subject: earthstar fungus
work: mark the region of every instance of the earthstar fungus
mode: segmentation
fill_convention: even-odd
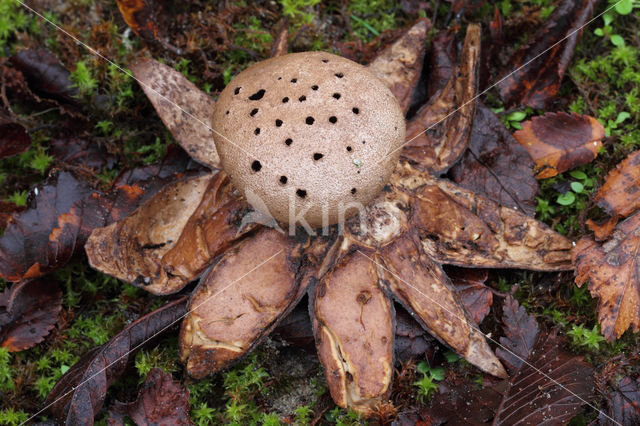
[[[386,136],[378,141],[372,122],[358,129],[370,138],[363,141],[339,139],[358,134],[340,127],[344,121],[357,127],[373,110],[386,125],[397,123],[399,108],[361,67],[323,52],[283,56],[246,70],[253,78],[236,77],[215,105],[214,120],[220,133],[239,132],[233,143],[244,144],[248,153],[216,138],[220,157],[231,179],[222,171],[210,137],[198,129],[202,122],[187,119],[190,111],[201,111],[214,104],[202,91],[196,95],[181,73],[150,59],[133,63],[131,71],[169,99],[143,85],[148,97],[177,141],[210,167],[212,173],[184,179],[157,194],[128,218],[93,233],[86,246],[89,260],[95,268],[135,284],[155,294],[173,294],[200,277],[180,332],[180,354],[189,374],[199,379],[228,367],[256,347],[294,307],[306,292],[310,297],[310,310],[318,352],[335,403],[369,415],[389,398],[394,368],[394,300],[402,304],[426,330],[484,372],[504,378],[505,370],[461,302],[441,264],[489,268],[515,268],[551,271],[571,269],[571,242],[520,211],[509,208],[430,173],[429,161],[419,155],[430,150],[415,146],[401,149],[399,162],[392,154],[374,168],[383,150],[401,145],[403,126],[379,130]],[[333,225],[325,236],[298,230],[293,237],[249,219],[255,212],[233,183],[245,184],[275,205],[280,203],[278,166],[287,172],[286,185],[307,190],[307,196],[351,197],[351,186],[363,203],[370,199],[360,214],[347,219],[342,229]],[[370,67],[394,93],[410,93],[419,73],[427,26],[422,20],[382,55],[397,55],[404,49],[415,49],[402,57],[417,59],[403,63],[406,79],[385,77],[384,70],[375,69],[386,60],[374,60]],[[468,74],[478,68],[480,33],[478,25],[469,25],[458,70],[448,85],[472,99],[477,92],[477,78]],[[432,124],[432,117],[456,112],[459,98],[438,92],[416,118]],[[314,162],[336,162],[345,191],[326,178],[322,185],[308,185],[308,170],[314,167],[326,174],[333,169]],[[425,141],[433,146],[465,146],[469,130],[459,129]],[[357,158],[363,171],[390,180],[383,186],[350,173]],[[451,125],[471,126],[474,108],[466,108],[464,120],[450,120]],[[320,148],[326,143],[344,150],[342,158]],[[259,174],[266,176],[264,189],[252,180]],[[438,168],[446,168],[457,154],[438,162]],[[202,101],[177,108],[186,97]],[[297,66],[288,69],[287,62],[301,60]],[[261,161],[258,171],[252,168],[253,161]],[[282,103],[297,105],[285,110]],[[324,156],[314,161],[316,151]],[[405,43],[409,35],[415,42]]]

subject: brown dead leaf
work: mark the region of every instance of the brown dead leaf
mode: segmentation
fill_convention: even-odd
[[[440,386],[440,393],[433,398],[428,409],[421,413],[422,418],[437,419],[439,423],[473,425],[480,424],[505,425],[563,425],[576,415],[581,406],[593,398],[593,387],[592,368],[582,361],[582,357],[575,357],[559,347],[562,343],[555,332],[540,334],[527,356],[527,360],[509,380],[494,384],[488,383],[481,389],[476,389],[474,384],[458,380],[452,383],[448,380]]]
[[[124,426],[124,415],[128,416],[137,426],[183,426],[192,425],[189,415],[190,408],[189,399],[189,390],[184,388],[178,381],[174,381],[170,373],[165,373],[159,368],[153,368],[149,372],[135,402],[124,404],[118,403],[109,411],[110,417],[107,423],[111,426]]]
[[[407,362],[412,359],[426,359],[430,364],[434,361],[435,355],[439,348],[437,340],[430,335],[401,305],[396,304],[394,308],[395,312],[395,340],[394,349],[396,360],[402,363]]]
[[[482,194],[501,205],[514,208],[533,216],[537,204],[536,197],[538,186],[533,170],[534,164],[526,150],[519,144],[491,110],[479,102],[476,108],[468,150],[461,159],[450,171],[451,179],[461,186],[478,194]]]
[[[605,400],[607,408],[607,416],[602,411],[598,418],[601,425],[615,425],[613,424],[628,426],[636,425],[640,424],[640,376],[636,375],[625,376],[610,380],[612,382],[605,394]],[[617,423],[611,422],[613,418]]]
[[[7,348],[11,352],[26,350],[43,341],[57,322],[58,315],[62,307],[62,294],[57,284],[51,277],[47,279],[27,280],[14,284],[7,290],[0,294],[0,346]]]
[[[575,265],[576,285],[581,286],[588,281],[591,295],[600,299],[598,305],[598,317],[604,337],[610,342],[618,338],[632,325],[634,332],[640,331],[640,277],[639,273],[640,227],[640,213],[636,213],[616,226],[610,238],[601,244],[597,243],[592,237],[586,236],[579,240],[574,250],[573,259]]]
[[[271,48],[270,57],[275,57],[284,55],[288,53],[289,43],[289,33],[288,29],[289,25],[289,21],[288,18],[285,18]]]
[[[471,125],[475,111],[475,99],[478,81],[477,74],[480,51],[481,33],[479,25],[473,24],[468,26],[459,64],[447,85],[433,96],[425,106],[421,108],[407,125],[406,134],[407,142],[400,155],[413,163],[433,173],[440,174],[449,169],[460,157],[466,150],[471,132]]]
[[[5,123],[0,125],[0,159],[19,154],[24,152],[31,146],[31,139],[25,128],[21,125],[17,123]]]
[[[104,145],[87,138],[71,137],[67,138],[54,138],[49,141],[49,153],[59,161],[66,164],[82,168],[86,168],[96,170],[111,169],[116,165],[117,159],[115,156],[110,154]]]
[[[148,41],[157,40],[159,35],[159,31],[156,24],[157,0],[117,0],[117,5],[125,22],[131,28],[135,34]]]
[[[174,181],[185,173],[200,173],[201,168],[195,167],[181,149],[170,150],[166,157],[157,165],[143,167],[123,172],[110,190],[104,192],[92,189],[87,183],[78,179],[71,173],[64,171],[52,175],[43,184],[32,191],[28,207],[25,211],[14,214],[0,239],[0,277],[10,281],[16,281],[40,276],[65,264],[75,255],[83,252],[84,243],[94,228],[103,227],[126,216],[139,205],[168,183]]]
[[[182,74],[170,67],[152,59],[139,59],[130,65],[131,71],[138,81],[160,117],[175,139],[187,152],[194,159],[211,168],[220,168],[218,155],[213,142],[213,134],[210,121],[213,114],[215,102],[205,93],[199,89]]]
[[[9,221],[13,215],[18,212],[22,211],[26,208],[23,206],[19,206],[12,202],[0,201],[0,229],[4,229],[8,225]]]
[[[570,114],[562,113],[547,113],[543,115],[522,123],[522,129],[515,132],[513,136],[529,153],[535,162],[537,179],[548,178],[581,165],[591,162],[597,155],[605,135],[605,128],[594,118],[586,115]]]
[[[503,306],[503,315],[502,319],[505,336],[500,338],[500,343],[503,347],[496,348],[496,353],[503,363],[512,374],[522,367],[523,362],[532,352],[540,330],[535,317],[529,315],[523,307],[519,305],[516,299],[510,295],[506,297]]]
[[[638,193],[640,189],[640,151],[635,151],[619,164],[607,176],[603,185],[594,196],[593,199],[599,206],[612,216],[617,215],[624,217],[628,216],[640,208],[640,197]]]
[[[500,95],[507,105],[519,105],[542,109],[548,108],[551,102],[555,99],[565,72],[582,32],[582,28],[591,17],[598,0],[565,0],[553,12],[545,23],[507,62],[500,74],[498,86]],[[564,37],[569,37],[559,43]]]
[[[484,269],[473,269],[454,267],[447,267],[445,271],[447,275],[451,280],[462,303],[476,324],[480,324],[489,312],[493,301],[493,294],[490,288],[484,284],[488,277],[488,270]]]
[[[10,60],[13,65],[24,74],[30,86],[38,95],[49,98],[68,104],[77,105],[77,89],[72,83],[70,79],[70,71],[66,69],[55,55],[46,49],[39,48],[37,49],[29,49],[21,51],[15,54]]]
[[[399,39],[380,53],[369,65],[369,70],[386,84],[397,99],[403,112],[405,115],[409,107],[414,90],[419,80],[423,65],[425,52],[424,48],[428,30],[432,27],[429,19],[423,18],[406,31]]]
[[[130,359],[141,346],[151,338],[170,328],[174,324],[186,313],[187,299],[183,297],[168,304],[136,320],[112,338],[105,344],[92,349],[87,353],[63,375],[50,392],[45,402],[46,407],[51,404],[49,410],[59,421],[69,425],[88,425],[93,424],[94,417],[101,409],[104,402],[107,390],[124,372]]]
[[[587,219],[586,224],[589,229],[594,233],[595,240],[599,242],[605,240],[610,236],[618,222],[619,216],[615,215],[601,223],[597,223],[591,219]]]
[[[429,55],[429,79],[427,87],[427,96],[429,99],[445,87],[452,76],[455,68],[455,63],[457,55],[455,34],[451,31],[441,30],[434,38],[431,43],[431,49]]]

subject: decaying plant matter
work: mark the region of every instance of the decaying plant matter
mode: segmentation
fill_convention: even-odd
[[[468,147],[475,108],[480,40],[480,27],[470,24],[458,64],[445,86],[437,92],[408,125],[416,139],[404,147],[390,182],[367,207],[363,216],[349,219],[342,230],[336,226],[326,235],[309,235],[303,232],[289,238],[277,229],[263,226],[250,206],[232,186],[219,164],[209,132],[201,123],[211,115],[214,101],[193,87],[181,74],[148,58],[137,62],[131,67],[168,128],[189,153],[212,169],[212,173],[186,178],[163,189],[125,219],[94,231],[85,247],[93,267],[157,294],[172,294],[202,275],[190,302],[190,310],[181,327],[180,340],[181,358],[192,377],[201,378],[231,365],[255,347],[297,303],[306,292],[310,294],[310,308],[317,348],[333,398],[339,404],[367,414],[388,398],[394,370],[394,299],[407,308],[425,329],[481,370],[503,378],[507,373],[459,299],[441,264],[490,268],[517,268],[550,271],[571,269],[570,242],[520,210],[511,208],[431,174],[444,172],[456,162]],[[421,67],[428,22],[420,20],[406,35],[382,53],[370,66],[398,97],[404,112]],[[423,133],[432,124],[436,129]]]

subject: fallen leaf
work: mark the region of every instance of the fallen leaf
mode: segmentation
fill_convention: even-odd
[[[562,113],[547,113],[522,123],[522,129],[515,132],[513,136],[529,153],[535,162],[537,179],[549,178],[563,172],[588,163],[595,159],[602,144],[601,140],[605,137],[605,128],[594,118],[586,115],[570,114]]]
[[[630,326],[636,332],[640,330],[640,280],[638,262],[638,253],[640,245],[640,213],[636,213],[616,226],[609,239],[600,244],[589,236],[582,237],[577,243],[573,253],[573,260],[575,267],[576,284],[580,287],[588,280],[591,296],[599,298],[598,309],[598,318],[602,332],[607,341],[612,341],[620,337]]]
[[[52,329],[57,321],[58,315],[62,307],[62,294],[56,282],[51,278],[46,279],[26,280],[14,284],[7,290],[0,294],[0,346],[7,348],[10,352],[26,350],[43,341]]]
[[[614,424],[628,426],[640,424],[640,377],[636,375],[634,377],[628,376],[621,377],[616,380],[609,386],[605,395],[605,401],[607,408],[607,416],[602,411],[598,418],[601,425],[612,425]],[[611,419],[615,420],[615,424]]]
[[[311,348],[315,349],[313,332],[311,322],[309,315],[308,302],[305,296],[298,304],[291,313],[288,314],[277,326],[274,330],[272,336],[277,337],[295,346],[305,348]]]
[[[473,269],[454,267],[448,267],[444,270],[451,280],[460,300],[473,320],[479,325],[489,312],[493,301],[493,294],[490,288],[484,284],[488,277],[488,271],[485,269]]]
[[[502,319],[505,336],[500,338],[500,344],[503,346],[496,349],[496,354],[511,373],[515,372],[522,367],[523,362],[522,360],[527,358],[532,351],[537,339],[540,330],[537,322],[535,318],[527,313],[524,307],[520,306],[515,298],[509,295],[505,299],[503,306],[503,317]]]
[[[0,229],[4,229],[8,224],[12,216],[16,213],[24,210],[26,208],[23,206],[19,206],[12,202],[0,201]]]
[[[591,17],[598,0],[564,0],[553,12],[549,18],[528,41],[525,45],[512,55],[500,73],[498,87],[500,95],[506,104],[527,106],[546,110],[555,99],[565,72],[572,57],[583,27]]]
[[[481,32],[479,25],[471,24],[468,28],[460,59],[455,71],[445,87],[432,96],[426,105],[416,112],[415,116],[407,123],[406,136],[407,141],[400,155],[412,163],[435,174],[442,174],[452,166],[466,150],[471,132],[471,125],[475,111],[475,97],[477,93],[477,69],[480,53]]]
[[[140,84],[165,125],[175,139],[187,152],[194,159],[211,168],[220,168],[219,159],[213,140],[213,131],[211,123],[215,102],[205,93],[199,89],[182,74],[170,67],[152,59],[139,59],[130,65],[131,71]]]
[[[500,382],[486,382],[482,389],[475,389],[474,385],[464,381],[448,379],[440,387],[440,391],[432,400],[429,408],[420,413],[423,418],[433,418],[448,424],[474,424],[515,425],[548,424],[559,425],[568,423],[575,415],[583,404],[592,400],[594,383],[592,375],[593,369],[582,361],[582,357],[576,357],[561,349],[562,341],[555,332],[540,332],[536,322],[510,295],[505,302],[503,319],[506,336],[500,339],[503,346],[498,353],[511,371],[511,378]],[[520,360],[508,351],[513,352],[526,361]]]
[[[45,402],[46,407],[50,405],[49,411],[62,423],[74,425],[91,425],[96,414],[101,410],[107,390],[122,374],[125,370],[128,362],[138,349],[150,339],[165,331],[180,320],[186,312],[187,298],[182,297],[138,319],[112,338],[105,344],[92,349],[67,371],[52,389]]]
[[[148,373],[144,384],[140,390],[136,401],[126,404],[118,403],[109,411],[110,417],[107,424],[114,426],[124,425],[124,415],[128,416],[136,425],[143,426],[148,425],[167,426],[176,425],[181,426],[192,425],[189,415],[190,408],[189,399],[189,390],[184,388],[178,381],[174,381],[171,373],[165,373],[159,368],[153,368]]]
[[[515,208],[533,217],[537,205],[536,196],[539,187],[533,172],[534,163],[528,153],[513,137],[494,113],[480,102],[477,103],[468,149],[464,154],[459,163],[453,166],[450,172],[451,179],[459,185],[476,193],[485,195],[490,199],[504,206]]]
[[[156,24],[157,0],[117,0],[117,5],[126,24],[133,30],[135,34],[148,41],[157,40],[159,35],[159,31]]]
[[[77,105],[77,89],[72,83],[70,79],[71,72],[65,68],[57,57],[47,49],[38,48],[23,50],[15,54],[10,60],[14,67],[21,71],[27,79],[29,85],[35,92],[44,97],[51,98],[67,104]]]
[[[597,223],[591,219],[587,219],[586,224],[589,229],[594,233],[595,240],[599,242],[603,241],[609,237],[615,228],[618,222],[619,216],[615,215],[601,223]]]
[[[640,188],[640,151],[634,151],[627,158],[617,165],[615,169],[608,174],[603,185],[593,197],[594,202],[612,216],[618,215],[624,217],[628,216],[640,208],[640,196],[637,195]]]
[[[182,151],[170,150],[162,162],[153,166],[147,166],[123,172],[110,190],[105,192],[94,190],[85,182],[75,177],[72,173],[64,171],[52,175],[41,185],[32,191],[28,207],[25,211],[14,214],[0,239],[0,277],[10,281],[16,281],[40,276],[64,265],[75,255],[83,252],[84,243],[94,228],[103,227],[126,216],[168,183],[172,182],[187,173],[200,173],[202,169],[195,166]]]
[[[394,43],[386,48],[367,66],[391,91],[398,101],[402,110],[405,115],[409,107],[414,90],[419,80],[423,65],[426,39],[428,30],[432,27],[429,19],[423,18],[411,27]]]
[[[117,159],[115,156],[110,154],[104,145],[86,138],[71,137],[69,138],[52,138],[49,143],[49,153],[59,161],[66,164],[79,167],[97,170],[111,169],[116,165]]]
[[[0,159],[19,154],[24,152],[31,146],[31,139],[25,128],[21,125],[17,123],[5,123],[0,125]]]
[[[440,346],[435,338],[430,335],[400,304],[395,304],[395,330],[394,349],[396,360],[400,362],[406,362],[412,359],[425,359],[430,363],[435,360],[435,355],[439,350]]]

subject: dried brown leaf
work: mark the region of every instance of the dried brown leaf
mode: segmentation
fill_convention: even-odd
[[[450,168],[466,150],[471,132],[471,125],[475,111],[475,100],[478,82],[477,73],[480,50],[481,33],[479,25],[471,24],[468,28],[459,63],[452,77],[444,88],[431,98],[427,104],[418,111],[412,120],[407,123],[406,135],[408,143],[404,145],[401,155],[413,163],[434,173],[442,173]]]
[[[534,163],[525,149],[519,144],[491,110],[479,102],[476,108],[468,149],[459,162],[450,171],[451,179],[461,186],[478,194],[485,195],[490,199],[506,207],[512,207],[533,216],[537,205],[536,196],[539,187],[533,172]]]
[[[480,324],[489,312],[493,301],[493,294],[490,288],[484,284],[488,277],[488,270],[484,269],[471,269],[455,267],[449,267],[444,270],[450,279],[457,293],[460,300],[475,323]]]
[[[503,329],[506,337],[500,337],[500,344],[503,346],[496,349],[496,353],[511,373],[515,372],[522,366],[523,360],[528,358],[537,340],[539,332],[539,327],[535,317],[529,315],[523,307],[519,305],[516,299],[510,295],[505,298],[503,309]]]
[[[586,115],[570,114],[562,113],[547,113],[543,115],[522,123],[522,129],[515,132],[513,136],[529,153],[535,162],[537,179],[549,178],[565,171],[590,162],[596,157],[605,135],[604,127],[594,118]]]
[[[142,344],[164,331],[177,322],[186,313],[186,296],[168,304],[138,319],[112,338],[106,344],[92,349],[67,371],[56,384],[45,401],[45,405],[52,404],[49,410],[59,421],[72,425],[92,425],[96,414],[102,408],[107,390],[124,372],[129,361]]]
[[[607,176],[603,185],[594,196],[593,200],[608,213],[613,216],[617,215],[625,217],[630,215],[640,208],[640,196],[637,195],[640,188],[640,151],[635,151],[619,164]]]
[[[71,72],[66,69],[55,55],[46,49],[39,48],[37,49],[28,49],[18,52],[10,59],[12,64],[23,73],[32,89],[41,96],[49,98],[65,103],[75,105],[77,104],[77,89],[72,83],[70,79]]]
[[[136,400],[127,404],[118,404],[110,410],[110,418],[107,423],[111,426],[124,425],[124,416],[127,415],[137,426],[183,426],[192,425],[189,415],[190,408],[189,399],[189,390],[184,388],[178,381],[174,381],[170,373],[164,373],[160,368],[153,368],[149,372]]]
[[[112,169],[116,164],[117,158],[108,152],[105,146],[97,142],[87,138],[73,137],[67,138],[53,138],[49,143],[49,153],[59,161],[69,165],[101,171],[104,169]]]
[[[208,95],[199,89],[182,74],[170,67],[152,59],[139,59],[130,65],[131,71],[138,81],[160,117],[175,139],[187,152],[194,159],[211,168],[219,168],[219,158],[213,142],[213,134],[210,121],[213,114],[215,103]]]
[[[394,349],[396,360],[402,363],[407,362],[412,359],[426,359],[431,363],[434,359],[439,346],[437,340],[430,335],[400,304],[395,304],[395,340]]]
[[[159,30],[156,24],[156,0],[117,0],[117,5],[123,18],[127,24],[137,35],[146,40],[156,40],[159,35]]]
[[[636,213],[616,226],[610,238],[599,245],[592,237],[586,236],[579,240],[574,250],[573,259],[575,265],[576,285],[581,286],[588,281],[591,295],[600,299],[598,305],[598,317],[604,337],[610,342],[618,338],[632,325],[634,332],[640,331],[640,278],[638,265],[640,244],[640,213]]]
[[[0,294],[0,346],[4,347],[13,352],[28,349],[44,340],[54,326],[57,321],[58,315],[62,307],[62,294],[56,282],[52,278],[28,280],[13,284],[9,289]]]
[[[369,65],[369,70],[386,84],[398,101],[402,110],[405,115],[409,107],[414,90],[419,80],[423,65],[425,52],[424,48],[428,30],[432,27],[429,19],[423,18],[411,27],[395,42],[380,53]]]
[[[607,409],[607,415],[601,412],[598,418],[601,425],[615,425],[631,426],[640,424],[640,377],[636,375],[634,376],[624,376],[617,379],[607,390],[605,394],[605,398]],[[610,420],[614,419],[616,423]]]
[[[455,63],[457,55],[455,35],[452,31],[447,31],[443,30],[438,33],[431,42],[431,49],[429,55],[429,79],[427,89],[427,95],[429,99],[445,87],[453,75],[455,68]]]
[[[0,159],[19,154],[26,151],[31,146],[31,139],[25,128],[21,125],[17,123],[5,123],[0,125]]]
[[[582,31],[581,29],[591,17],[598,0],[564,0],[553,12],[545,23],[507,62],[500,74],[498,86],[500,95],[507,105],[519,105],[545,109],[555,99],[565,72],[573,55],[574,50]],[[569,37],[561,42],[565,37]]]

